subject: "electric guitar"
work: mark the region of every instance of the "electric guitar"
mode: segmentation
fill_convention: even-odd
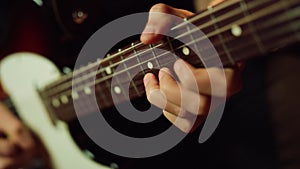
[[[170,55],[175,55],[185,60],[196,67],[204,67],[203,62],[196,56],[195,52],[186,45],[178,41],[187,41],[196,46],[201,43],[201,39],[185,26],[184,21],[170,30],[176,31],[183,35],[178,40],[167,37],[153,45],[145,45],[140,42],[136,42],[110,55],[102,60],[98,60],[68,74],[62,76],[60,72],[52,62],[43,57],[33,53],[24,52],[11,54],[2,60],[0,70],[2,84],[12,100],[21,118],[36,134],[40,136],[47,149],[55,169],[99,169],[113,167],[126,168],[126,160],[118,163],[119,159],[95,146],[84,133],[78,124],[73,102],[77,99],[91,95],[91,86],[87,85],[72,91],[72,80],[74,75],[88,80],[91,68],[97,68],[95,76],[98,83],[94,84],[95,92],[100,109],[109,109],[116,104],[111,95],[118,95],[117,103],[121,103],[126,101],[127,96],[123,93],[122,83],[113,86],[110,78],[115,75],[123,82],[130,82],[129,98],[133,100],[141,98],[146,94],[141,80],[147,72],[156,72],[151,68],[171,65],[176,61],[176,57],[158,57],[155,52],[158,48],[170,51]],[[233,66],[237,62],[259,57],[300,42],[300,0],[231,0],[201,12],[186,20],[197,26],[211,42],[216,50],[224,66]],[[87,107],[82,114],[88,116],[93,114],[96,110],[89,108],[88,104],[82,105]],[[139,69],[139,74],[131,74],[131,67]],[[126,70],[119,71],[115,68],[119,66],[127,66]],[[199,46],[195,48],[204,52],[208,49]],[[130,60],[131,65],[124,65],[124,60]],[[209,58],[201,58],[205,60],[209,62]],[[117,74],[124,74],[119,78]]]

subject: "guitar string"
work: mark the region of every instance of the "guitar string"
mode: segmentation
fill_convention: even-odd
[[[114,58],[119,56],[119,53],[115,53],[117,54],[111,55],[101,60],[91,63],[91,64],[84,67],[78,69],[71,73],[74,73],[72,74],[68,74],[64,76],[54,84],[52,85],[57,85],[65,80],[72,78],[74,75],[82,73],[90,68],[91,68],[99,64],[99,62],[103,62],[102,63],[110,60]],[[126,49],[130,50],[138,48],[144,45],[142,42],[140,42]],[[204,24],[209,24],[205,27],[203,25],[199,25],[202,26],[198,29],[204,29],[209,27],[213,25],[213,24],[208,25],[213,22],[211,21],[208,22]],[[172,30],[182,27],[190,23],[182,22],[184,23],[180,24],[178,25],[180,26],[176,26],[171,29]],[[205,17],[211,14],[209,11],[205,11],[202,13],[200,13],[201,17]],[[229,13],[225,14],[229,16],[233,13],[241,11],[241,10],[239,7],[238,10],[230,11]],[[219,8],[219,5],[212,9],[216,10],[214,11],[216,12],[222,9],[223,9],[221,4]],[[232,3],[224,3],[226,6],[224,7],[227,7],[231,5],[236,3],[235,1],[233,4],[232,1],[228,1]],[[248,4],[250,5],[254,4],[254,2],[263,2],[261,1],[255,1],[253,2]],[[223,21],[226,18],[222,18],[223,20],[221,20],[219,18],[216,19],[220,21],[219,22]],[[243,14],[241,13],[243,12],[239,13],[237,14]],[[123,51],[123,53],[125,52],[127,51]],[[193,19],[194,17],[190,18]],[[255,7],[257,7],[256,5]],[[198,16],[197,14],[196,16]],[[190,22],[190,20],[188,21]],[[180,38],[179,36],[178,38]]]
[[[107,77],[106,79],[110,78],[111,77]],[[124,73],[122,72],[117,72],[120,73]],[[104,81],[102,79],[99,80]],[[144,63],[147,62],[146,60]],[[131,68],[130,66],[129,70]],[[151,60],[153,60],[152,58]],[[115,73],[114,75],[116,75]],[[193,43],[194,43],[194,42],[193,41]],[[177,49],[176,48],[176,50],[177,50]],[[148,61],[149,61],[149,60],[148,59]]]
[[[104,105],[105,106],[108,107],[108,106],[111,106],[111,102],[107,102],[107,100],[101,100],[101,104],[102,106]],[[138,85],[143,85],[143,83],[139,83]],[[299,27],[300,27],[300,23],[299,23]],[[71,107],[67,105],[66,106]],[[109,105],[107,106],[107,105]],[[65,113],[64,114],[65,114]]]
[[[106,103],[105,101],[107,100],[100,100],[104,102],[101,102],[101,105],[105,104],[107,107],[107,103],[109,105],[112,103],[108,102]],[[139,83],[137,84],[142,86],[143,84],[144,83]],[[300,22],[298,25],[300,29]],[[171,62],[170,61],[170,63],[171,63]],[[93,85],[93,84],[92,83],[92,85]]]
[[[76,74],[80,74],[81,72],[86,71],[92,67],[93,68],[94,66],[98,66],[100,62],[106,61],[104,60],[100,60],[98,61],[97,61],[93,63],[90,63],[92,64],[88,66],[90,67],[83,67],[78,69],[73,72],[73,76],[72,74],[66,75],[64,76],[68,76],[68,77],[59,82],[57,83],[61,83],[64,80],[66,80],[72,78],[74,76],[76,76]],[[139,48],[136,46],[140,46],[144,44],[140,43],[139,44],[135,44],[137,45],[130,47],[133,49]],[[109,57],[109,59],[113,58],[117,56],[119,56],[118,52],[114,57]],[[98,71],[100,71],[99,73],[103,72],[104,70],[105,72],[105,69],[101,69]],[[114,64],[107,67],[113,67],[117,64],[119,63]],[[147,50],[143,51],[144,53],[149,51],[150,50],[152,49]],[[60,85],[61,88],[63,88],[63,85]],[[206,28],[202,26],[200,29],[204,28]],[[143,53],[139,53],[139,55],[142,55]],[[127,51],[123,51],[123,53],[125,52]],[[127,57],[126,59],[128,60]],[[238,11],[240,11],[239,9]],[[209,26],[211,26],[210,24]],[[179,36],[178,38],[180,38]],[[157,47],[156,45],[155,47]]]
[[[222,32],[224,32],[230,30],[232,24],[224,26],[222,29],[218,29]],[[111,67],[113,67],[120,64],[120,63],[124,63],[124,61],[126,61],[135,57],[134,55],[133,57],[129,57],[124,60],[121,61],[113,64],[112,65]],[[245,24],[248,20],[241,19],[234,23],[235,24],[240,25]],[[208,38],[212,37],[218,34],[219,32],[214,31],[208,34],[207,35]],[[190,45],[195,43],[195,42],[191,42],[186,44],[185,44],[175,49],[176,50],[181,49],[182,47]],[[257,17],[252,17],[251,20],[252,21],[256,19],[260,18],[260,16],[255,16]],[[205,39],[207,37],[202,37],[204,38],[197,39],[198,42]],[[127,68],[126,70],[118,72],[116,73],[123,73],[128,70]],[[149,60],[145,60],[142,64],[147,63]],[[137,66],[135,65],[136,66],[129,67],[129,69],[135,67]],[[261,14],[261,17],[265,16],[263,15],[265,14]],[[278,23],[278,19],[275,21],[277,21],[276,24]],[[139,53],[139,55],[143,54],[144,53]],[[161,45],[167,45],[165,44],[159,44]],[[169,54],[169,52],[164,53],[167,54]],[[297,11],[298,8],[294,10]],[[115,74],[113,75],[117,75],[119,74]],[[150,59],[151,60],[154,60],[152,59],[154,58]],[[284,15],[286,14],[281,14]],[[264,24],[267,25],[269,24]],[[159,45],[157,46],[160,47]],[[165,54],[160,54],[163,55]],[[282,19],[284,19],[283,17]],[[214,59],[213,57],[212,59]],[[239,21],[241,22],[238,22]]]
[[[107,76],[98,80],[96,80],[94,85],[101,83],[112,78],[112,76]],[[160,54],[162,55],[159,55],[155,58],[149,59],[151,60],[155,60],[157,58],[164,56],[164,54]],[[122,73],[126,73],[126,71],[119,71],[121,72],[116,72],[119,74],[114,74],[114,76],[118,75]],[[164,63],[164,65],[167,65],[171,63],[174,63],[174,61],[172,61]],[[144,84],[142,83],[136,83],[137,87],[138,86],[141,84]],[[130,69],[133,67],[136,67],[134,66],[127,68]],[[285,30],[289,30],[288,31],[291,29],[286,28]],[[249,45],[254,44],[252,43],[256,43],[254,42],[249,44]],[[125,84],[129,82],[127,81],[124,82]],[[147,63],[147,61],[146,61],[142,63]],[[283,32],[286,33],[290,33],[288,32]],[[197,38],[196,42],[198,40]],[[91,85],[93,85],[92,82]],[[280,30],[282,30],[281,28]],[[300,26],[300,23],[299,24]]]
[[[298,30],[300,28],[300,24],[298,24]],[[143,85],[143,83],[139,83],[142,85]],[[103,104],[105,102],[100,102]],[[105,101],[107,100],[103,100],[101,101]],[[112,104],[110,103],[108,102],[108,104]],[[92,85],[93,85],[93,84],[92,83]]]
[[[125,72],[126,71],[135,67],[139,65],[134,65],[136,66],[129,67],[126,70],[114,73],[113,76],[116,76],[117,75]],[[105,76],[107,77],[102,78],[97,81],[96,80],[96,84],[103,82],[103,81],[111,78],[112,76]],[[210,37],[214,36],[216,36],[214,35],[218,33],[215,31],[212,32],[208,35],[206,36]],[[223,30],[222,28],[222,32],[229,30],[230,30],[231,26],[229,28],[228,24],[226,28],[225,26]],[[150,62],[148,61],[153,60],[157,58],[156,56],[156,58],[153,58],[149,60],[144,61],[142,64],[145,63]],[[196,40],[198,41],[198,42],[204,39],[201,38]],[[176,50],[180,49],[182,46],[181,47],[174,49]],[[140,52],[139,54],[132,57],[131,58],[132,58],[136,56],[140,55]],[[243,19],[241,20],[237,20],[240,21],[241,21],[245,22],[245,20],[243,21]],[[161,55],[165,55],[163,54],[159,55],[158,57],[161,57]],[[170,54],[167,52],[166,52],[165,54]],[[127,60],[130,59],[130,58],[126,58]],[[95,71],[93,74],[94,77],[95,73]],[[125,62],[123,61],[121,62],[119,63],[121,63]],[[190,43],[194,43],[196,42],[192,42]],[[99,71],[97,74],[100,73]],[[81,81],[82,83],[82,78]],[[185,44],[184,46],[186,46]]]
[[[219,7],[220,6],[225,6],[221,4],[226,4],[226,6],[224,8],[228,6],[232,5],[232,2],[237,3],[234,1],[228,1],[228,2],[220,4],[221,5],[218,5],[214,8],[216,12],[221,9],[217,7]],[[113,56],[115,55],[111,55],[107,57],[102,60],[102,62],[104,62],[114,58],[115,57],[119,55]],[[59,83],[64,80],[66,79],[64,78],[69,78],[73,76],[71,75],[66,75],[64,76],[59,80],[55,82]],[[78,73],[78,74],[83,72],[84,71],[86,70],[84,69],[80,69],[82,68],[75,70],[73,73],[73,75],[77,73]],[[207,11],[202,11],[201,16],[208,16],[210,13],[206,10]],[[140,42],[140,43],[134,45],[137,45],[130,48],[136,48],[141,45],[145,45],[144,44]],[[181,26],[183,26],[187,23],[183,22],[184,25],[178,24]],[[172,29],[171,27],[171,30],[175,28],[174,26]],[[88,66],[90,65],[86,66],[86,67],[90,67]],[[178,28],[178,26],[175,27]],[[53,85],[55,85],[54,83]]]

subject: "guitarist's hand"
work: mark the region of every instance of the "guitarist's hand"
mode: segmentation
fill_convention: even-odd
[[[0,169],[10,169],[25,168],[32,159],[35,152],[35,144],[31,135],[29,131],[1,102],[0,104]]]
[[[198,126],[204,121],[210,107],[211,91],[210,79],[206,70],[201,68],[195,68],[182,60],[177,60],[174,65],[174,70],[180,82],[177,84],[175,80],[168,69],[164,68],[160,70],[158,79],[152,74],[146,74],[144,78],[144,82],[148,99],[151,103],[164,110],[163,113],[167,119],[184,132],[190,132]],[[166,16],[157,18],[158,16],[150,13],[148,22],[145,28],[145,30],[141,37],[141,41],[146,44],[155,42],[161,39],[163,37],[159,33],[166,34],[170,27],[172,20]],[[226,95],[226,97],[230,96],[237,92],[241,89],[241,66],[238,66],[234,69],[226,69],[224,70],[226,78],[227,86],[225,86],[227,90],[226,93],[217,91],[219,97]],[[150,12],[158,12],[167,13],[181,17],[188,17],[194,14],[185,10],[173,8],[163,4],[157,4],[151,8]],[[213,74],[211,78],[215,78],[217,85],[225,85],[220,78],[220,73],[222,70],[215,68],[209,68]],[[198,91],[190,85],[196,80]],[[181,105],[181,95],[186,95],[184,102],[185,104]],[[192,122],[195,117],[198,117],[196,122],[194,125]],[[146,33],[148,32],[156,32],[154,33]]]

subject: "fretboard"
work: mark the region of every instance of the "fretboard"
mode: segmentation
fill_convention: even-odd
[[[93,95],[97,95],[97,102],[100,109],[104,109],[109,108],[116,104],[133,99],[139,98],[145,95],[145,90],[143,84],[143,76],[149,72],[154,72],[163,67],[171,67],[180,57],[196,67],[212,67],[233,66],[238,62],[243,61],[257,57],[264,56],[268,53],[300,41],[300,0],[245,0],[241,1],[235,0],[229,1],[203,11],[175,26],[171,30],[172,37],[166,37],[162,40],[154,44],[146,45],[138,41],[115,52],[110,54],[102,60],[98,60],[67,75],[45,87],[40,93],[53,118],[57,118],[61,120],[68,121],[75,119],[77,116],[74,112],[74,102],[82,104],[82,114],[89,114],[98,110],[89,105],[89,98]],[[216,59],[220,59],[222,64],[216,64]]]

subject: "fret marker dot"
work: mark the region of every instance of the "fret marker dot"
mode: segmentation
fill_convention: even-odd
[[[63,104],[67,104],[69,101],[68,97],[65,95],[63,95],[63,97],[62,95],[60,99]]]
[[[72,98],[75,100],[79,98],[79,96],[77,92],[72,92]]]
[[[150,61],[149,63],[148,61],[147,66],[149,69],[153,69],[153,65]]]
[[[90,95],[92,92],[90,88],[89,87],[85,87],[84,89],[84,93],[87,95]]]
[[[114,88],[114,92],[117,94],[120,94],[121,92],[121,88],[119,86],[115,86]]]
[[[231,28],[231,32],[234,36],[238,37],[241,36],[243,31],[242,32],[242,28],[238,25],[234,24],[234,26],[233,24]]]
[[[182,49],[182,53],[187,56],[190,54],[190,51],[188,47],[183,47]]]
[[[52,101],[52,105],[56,108],[58,108],[60,105],[60,101],[57,99],[53,99]]]
[[[112,72],[111,68],[110,67],[106,67],[105,70],[107,74],[111,74]]]

